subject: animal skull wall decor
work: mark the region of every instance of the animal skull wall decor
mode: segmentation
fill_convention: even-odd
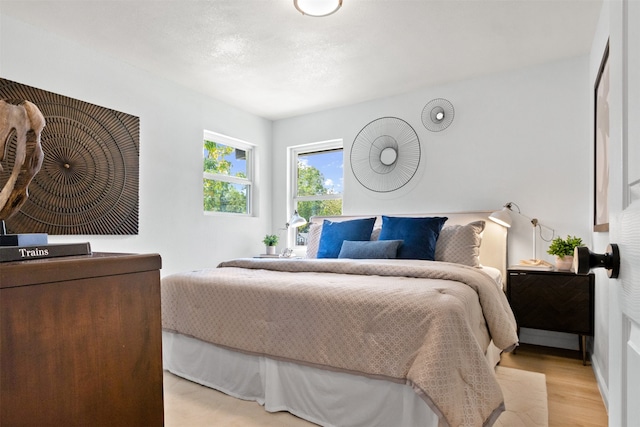
[[[10,139],[14,131],[16,136],[15,161],[10,175],[0,192],[0,220],[7,219],[19,211],[28,198],[28,187],[32,179],[39,171],[43,161],[44,155],[41,144],[41,133],[45,125],[45,118],[36,105],[26,100],[17,102],[0,100],[0,162],[6,157]],[[2,171],[2,165],[0,165],[0,171]]]

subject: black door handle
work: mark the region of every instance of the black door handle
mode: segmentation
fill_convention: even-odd
[[[620,252],[617,244],[612,243],[607,246],[607,252],[603,254],[596,254],[590,251],[588,247],[583,246],[574,248],[574,271],[578,274],[584,275],[588,274],[591,269],[596,268],[603,268],[607,269],[607,273],[610,278],[618,278],[620,267]]]

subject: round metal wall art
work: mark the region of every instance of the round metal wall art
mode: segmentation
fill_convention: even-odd
[[[392,192],[406,185],[416,173],[421,159],[421,149],[418,136],[413,128],[404,120],[393,117],[383,117],[368,123],[357,135],[351,148],[350,161],[352,170],[359,183],[371,191],[380,192]]]
[[[9,232],[47,233],[53,235],[123,235],[138,234],[139,138],[139,118],[131,115],[70,98],[0,79],[0,95],[29,99],[40,108],[47,122],[41,136],[45,156],[40,170],[29,186],[29,198],[20,211],[6,221]],[[15,155],[15,143],[8,146],[6,162],[12,162]],[[0,172],[0,182],[4,178]]]
[[[455,112],[454,108],[451,102],[442,98],[436,98],[426,104],[422,112],[422,123],[427,129],[433,132],[438,132],[447,128],[452,122],[454,118]]]

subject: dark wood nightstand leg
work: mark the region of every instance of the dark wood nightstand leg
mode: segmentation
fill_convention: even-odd
[[[579,335],[580,341],[580,345],[582,350],[583,360],[583,366],[586,366],[586,335]]]

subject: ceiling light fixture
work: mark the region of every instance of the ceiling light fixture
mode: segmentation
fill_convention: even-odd
[[[342,6],[342,0],[294,0],[293,2],[296,9],[304,15],[315,17],[322,17],[330,15],[336,12]]]

